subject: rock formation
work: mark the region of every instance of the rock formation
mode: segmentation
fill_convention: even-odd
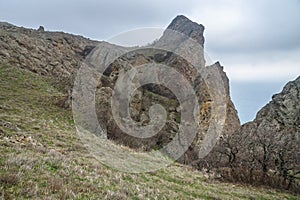
[[[108,120],[101,121],[101,127],[105,127],[107,133],[107,137],[132,148],[143,149],[147,151],[153,149],[160,149],[171,141],[179,130],[181,119],[180,106],[175,94],[164,86],[153,84],[148,84],[139,88],[140,82],[135,83],[138,89],[131,102],[130,115],[139,125],[144,126],[149,125],[150,120],[149,115],[150,107],[155,104],[161,104],[167,109],[167,120],[166,124],[155,136],[148,138],[140,139],[123,132],[114,121],[110,109],[110,99],[119,77],[134,68],[138,68],[144,64],[161,64],[169,66],[181,73],[189,82],[193,87],[196,93],[199,104],[199,115],[197,118],[199,126],[194,140],[186,153],[179,161],[186,163],[190,163],[202,156],[199,152],[206,137],[208,130],[212,135],[218,131],[212,129],[211,124],[220,125],[224,125],[222,135],[228,135],[239,128],[240,124],[236,110],[230,98],[229,89],[229,81],[220,64],[216,63],[211,66],[205,67],[205,63],[203,51],[204,39],[203,35],[204,27],[189,20],[183,16],[178,16],[172,22],[162,36],[153,46],[149,46],[141,49],[132,50],[126,54],[126,48],[104,43],[100,44],[87,58],[90,63],[94,66],[104,66],[109,65],[106,69],[101,78],[101,85],[97,99],[98,103],[97,110],[98,120],[103,116],[108,116]],[[162,75],[155,71],[151,75],[155,79],[159,80]],[[107,61],[115,57],[119,57],[111,63]],[[213,135],[207,137],[220,137],[221,135]],[[220,85],[216,84],[218,79]],[[225,112],[217,112],[223,110]],[[207,146],[207,150],[211,147]]]
[[[126,48],[102,42],[93,41],[85,38],[64,33],[43,31],[21,28],[5,23],[0,23],[0,58],[1,64],[14,65],[42,75],[53,77],[63,86],[66,92],[72,89],[74,77],[84,60],[91,62],[95,61],[94,57],[101,55],[108,57],[113,56],[113,52],[120,56],[111,63],[104,63],[109,65],[101,78],[95,91],[96,107],[96,112],[102,128],[107,132],[107,137],[110,139],[133,148],[148,151],[152,149],[159,149],[171,141],[178,131],[181,120],[181,112],[179,103],[175,95],[168,88],[154,84],[148,84],[139,88],[131,101],[130,114],[137,124],[143,126],[149,124],[149,117],[150,107],[155,104],[162,104],[167,112],[167,121],[163,128],[153,137],[141,139],[131,136],[121,130],[113,119],[111,111],[111,98],[116,81],[121,74],[145,64],[161,64],[169,66],[177,71],[185,77],[195,90],[199,103],[198,130],[195,138],[187,152],[179,161],[185,163],[190,163],[199,158],[199,151],[212,121],[217,125],[224,125],[222,135],[227,135],[237,129],[240,125],[236,110],[230,98],[228,78],[219,63],[206,67],[203,53],[204,39],[203,35],[204,27],[182,16],[177,16],[172,22],[157,43],[142,49],[138,49],[122,55]],[[216,80],[215,71],[219,75],[221,84],[218,86],[225,94],[218,99],[215,98],[217,92],[213,89]],[[217,110],[213,110],[213,106],[222,108],[225,112],[220,117]],[[224,101],[223,105],[218,105],[217,101]],[[70,100],[70,91],[65,98]],[[160,77],[160,74],[153,73],[153,76]]]

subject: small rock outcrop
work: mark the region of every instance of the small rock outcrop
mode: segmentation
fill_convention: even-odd
[[[45,30],[43,26],[39,26],[38,31],[42,32],[46,31]]]

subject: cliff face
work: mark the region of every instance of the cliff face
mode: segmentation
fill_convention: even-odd
[[[153,137],[141,139],[129,135],[120,128],[113,118],[111,108],[111,100],[118,78],[125,73],[144,64],[160,64],[169,66],[183,75],[196,93],[199,105],[197,120],[198,127],[195,138],[185,154],[178,161],[185,163],[190,163],[203,155],[198,154],[212,122],[215,126],[225,127],[220,135],[227,135],[237,129],[240,125],[236,110],[230,98],[228,78],[219,63],[206,67],[203,53],[204,39],[203,35],[204,27],[182,16],[177,16],[172,22],[157,43],[144,49],[137,49],[128,53],[124,53],[130,49],[102,42],[92,41],[82,37],[59,32],[47,32],[42,29],[36,30],[21,28],[5,23],[0,24],[0,60],[2,64],[14,65],[42,75],[50,76],[58,80],[60,85],[66,86],[66,91],[71,90],[76,73],[84,61],[98,65],[100,62],[108,66],[99,80],[98,85],[93,92],[95,93],[96,113],[101,127],[105,129],[107,138],[136,149],[148,151],[155,149],[159,149],[167,144],[173,139],[180,128],[181,118],[181,105],[173,92],[166,87],[155,84],[147,84],[141,87],[141,83],[137,81],[133,84],[138,88],[130,102],[130,116],[140,126],[150,125],[150,107],[155,104],[161,104],[167,112],[167,122]],[[97,60],[101,54],[108,60],[117,56],[111,63],[106,63],[106,60]],[[153,71],[152,76],[159,80],[162,73]],[[63,101],[70,100],[70,92],[67,96]],[[220,89],[222,95],[218,98],[217,94]],[[63,105],[70,106],[69,103],[62,102]],[[214,82],[219,79],[219,86]],[[219,114],[218,109],[224,111]],[[184,84],[178,87],[184,88]],[[212,137],[220,137],[219,134]]]

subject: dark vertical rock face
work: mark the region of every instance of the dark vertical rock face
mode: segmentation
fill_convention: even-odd
[[[235,134],[239,135],[246,138],[254,134],[258,137],[263,137],[274,138],[273,143],[279,146],[281,142],[278,136],[283,134],[286,136],[291,135],[294,139],[292,140],[296,141],[297,146],[292,147],[300,150],[300,85],[300,76],[297,79],[286,84],[281,93],[273,95],[272,100],[258,112],[255,119],[251,122],[244,124]],[[297,156],[300,158],[299,150]]]
[[[199,118],[200,126],[200,130],[197,136],[198,140],[193,144],[199,144],[192,147],[187,153],[194,155],[193,159],[189,159],[185,162],[196,165],[204,159],[209,160],[214,160],[216,155],[215,156],[214,147],[211,152],[203,157],[202,158],[203,152],[199,155],[194,153],[201,149],[201,147],[207,148],[205,144],[202,143],[205,138],[211,135],[218,138],[215,144],[217,147],[219,142],[219,138],[228,137],[233,133],[240,127],[240,123],[237,112],[233,103],[230,97],[229,81],[226,74],[223,70],[223,66],[221,66],[219,62],[218,62],[210,66],[205,67],[202,71],[202,73],[198,76],[194,82],[195,90],[198,97],[198,101],[200,105],[200,113]],[[213,124],[222,124],[222,130],[220,135],[215,135],[217,131],[209,131],[210,127],[215,125]],[[221,86],[214,83],[219,80],[221,82]],[[219,93],[216,95],[214,94]]]

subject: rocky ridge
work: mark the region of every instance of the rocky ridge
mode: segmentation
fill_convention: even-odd
[[[47,75],[57,77],[67,77],[76,72],[80,66],[85,57],[99,42],[88,39],[81,36],[77,36],[61,32],[49,32],[42,29],[34,30],[15,26],[1,21],[0,26],[0,63],[13,65],[33,72],[42,75]]]
[[[270,144],[270,151],[275,149],[279,150],[290,149],[288,150],[294,149],[296,150],[292,152],[299,162],[300,154],[299,150],[300,148],[300,103],[300,76],[296,79],[286,84],[281,92],[272,96],[272,100],[266,105],[257,113],[256,118],[252,121],[242,125],[239,129],[234,135],[238,134],[240,138],[241,137],[247,138],[252,137],[258,139],[265,140],[265,138],[269,140],[266,145]],[[245,147],[249,147],[248,141],[244,141]],[[246,149],[245,152],[249,152]]]

